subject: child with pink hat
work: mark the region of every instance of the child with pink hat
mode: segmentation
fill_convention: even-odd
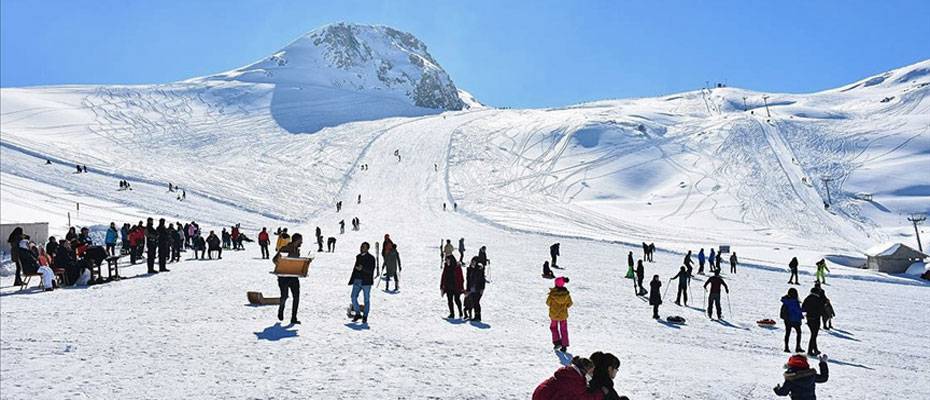
[[[567,328],[568,308],[572,306],[572,301],[571,296],[568,290],[564,285],[570,281],[567,277],[559,277],[555,279],[555,287],[550,289],[546,302],[549,307],[550,327],[554,349],[558,349],[562,352],[566,351],[569,344],[569,340]]]

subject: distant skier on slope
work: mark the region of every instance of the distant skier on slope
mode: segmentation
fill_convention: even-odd
[[[341,219],[339,223],[340,229],[340,234],[344,234],[345,230],[345,223],[344,218],[342,221]]]
[[[721,285],[729,294],[729,289],[727,285],[719,274],[719,271],[714,271],[714,275],[707,280],[703,286],[705,291],[710,284],[710,289],[707,307],[707,312],[710,319],[713,319],[713,308],[716,307],[718,319],[722,319],[722,309],[720,301],[720,293]]]

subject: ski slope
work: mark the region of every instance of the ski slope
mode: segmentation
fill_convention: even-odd
[[[316,250],[309,239],[315,226],[338,239],[337,252],[316,254],[309,278],[302,280],[300,327],[277,326],[273,307],[247,307],[244,292],[255,289],[276,297],[276,282],[254,246],[214,262],[187,260],[170,266],[172,273],[148,276],[141,265],[123,269],[132,279],[80,289],[16,292],[7,276],[0,281],[0,391],[4,398],[424,398],[523,399],[564,360],[550,349],[545,296],[551,282],[538,277],[550,243],[562,242],[562,263],[575,303],[569,318],[572,355],[610,350],[622,360],[616,388],[633,399],[769,399],[786,357],[780,350],[783,331],[756,327],[754,320],[777,317],[791,255],[802,261],[802,295],[811,284],[813,262],[826,255],[854,256],[886,239],[913,241],[901,214],[929,210],[930,110],[927,60],[831,91],[808,94],[767,94],[771,118],[760,104],[743,107],[742,97],[759,98],[764,94],[741,89],[717,88],[646,99],[612,100],[546,110],[502,110],[476,105],[466,110],[342,123],[303,135],[281,126],[275,83],[205,78],[162,85],[11,88],[0,89],[0,218],[4,223],[49,220],[52,234],[63,234],[70,211],[75,225],[133,222],[150,215],[200,223],[213,231],[238,222],[253,236],[261,227],[285,226],[308,237],[302,251]],[[826,291],[837,309],[836,331],[821,333],[820,348],[831,356],[831,379],[817,390],[822,399],[884,398],[921,399],[930,397],[930,389],[918,384],[930,370],[930,340],[913,333],[928,331],[929,285],[916,279],[833,265]],[[726,322],[711,322],[702,316],[700,280],[693,281],[691,307],[676,307],[668,297],[659,314],[685,316],[689,324],[679,327],[658,323],[624,277],[627,251],[638,255],[640,241],[655,242],[660,251],[645,271],[666,280],[676,272],[685,251],[730,243],[744,264],[736,276],[725,274],[733,293],[724,303]],[[483,324],[447,321],[445,300],[439,297],[439,240],[466,238],[467,257],[488,245],[490,283],[483,299]],[[359,243],[380,241],[387,232],[397,244],[403,264],[399,294],[375,290],[368,328],[345,324],[349,275]],[[285,117],[318,119],[319,105],[285,109]],[[336,236],[339,220],[360,217],[362,230]],[[825,210],[821,176],[833,177],[830,210]],[[167,192],[168,181],[188,191],[184,202]],[[117,191],[119,179],[132,181],[133,192]],[[88,164],[89,174],[74,174],[74,163]],[[363,89],[350,94],[381,103]],[[857,200],[859,192],[873,193],[872,201]]]

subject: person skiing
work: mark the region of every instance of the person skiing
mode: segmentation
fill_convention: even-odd
[[[645,274],[644,268],[642,260],[637,260],[636,277],[636,285],[638,288],[637,296],[643,296],[648,292],[644,289],[643,282]]]
[[[353,322],[358,322],[361,318],[362,324],[367,324],[367,319],[370,312],[370,292],[375,278],[374,274],[378,270],[375,258],[369,252],[370,246],[368,242],[363,242],[360,247],[360,253],[356,257],[355,264],[348,285],[352,285],[352,292],[351,296],[352,306],[354,311]],[[358,299],[359,293],[364,293],[364,313],[360,309]]]
[[[461,300],[461,295],[464,291],[464,280],[461,266],[452,254],[446,256],[441,278],[440,286],[441,294],[446,296],[449,310],[449,315],[446,319],[453,319],[455,316],[453,302],[457,308],[460,317],[464,317]]]
[[[801,307],[802,311],[805,313],[808,327],[810,331],[810,338],[808,348],[808,355],[815,356],[820,354],[819,348],[817,344],[817,339],[821,323],[821,319],[824,313],[824,303],[821,291],[815,287],[811,289],[810,294],[804,299]]]
[[[674,276],[670,280],[678,279],[678,289],[675,304],[681,306],[681,300],[684,296],[684,305],[687,306],[688,300],[688,290],[689,281],[692,277],[685,266],[681,266],[679,272]]]
[[[465,249],[465,239],[461,237],[458,243],[458,250],[460,255],[459,260],[460,263],[464,262],[463,261]]]
[[[555,287],[550,289],[546,300],[547,307],[549,307],[550,329],[554,348],[564,353],[570,345],[567,326],[568,310],[573,304],[569,290],[564,286],[570,280],[565,277],[559,277],[555,279]]]
[[[159,219],[159,224],[156,230],[157,234],[158,258],[159,272],[170,272],[166,267],[166,262],[170,255],[170,246],[172,238],[165,224],[165,218]]]
[[[819,357],[819,373],[815,370],[809,367],[807,359],[804,355],[791,355],[785,366],[786,370],[784,374],[784,383],[776,386],[772,389],[777,396],[790,396],[792,400],[816,400],[815,388],[817,383],[824,383],[828,381],[829,375],[827,362],[828,358],[825,354]]]
[[[401,262],[396,244],[392,244],[389,251],[384,255],[384,277],[386,282],[385,291],[390,291],[389,286],[392,278],[394,278],[395,284],[395,291],[399,291],[399,276],[398,271],[402,270]],[[385,246],[385,250],[389,249],[386,241]]]
[[[715,265],[716,255],[715,250],[714,248],[710,248],[708,259],[708,267],[711,273],[715,273],[716,271]]]
[[[480,300],[486,287],[485,270],[485,266],[479,260],[477,256],[471,259],[466,275],[466,297],[465,301],[466,307],[466,315],[465,320],[470,319],[477,322],[481,322],[481,309]]]
[[[820,259],[816,264],[817,269],[816,272],[816,282],[821,283],[826,283],[826,276],[830,271],[826,263],[825,259]]]
[[[628,254],[628,269],[625,276],[626,279],[634,279],[635,277],[634,264],[633,252],[631,250]]]
[[[780,312],[780,316],[785,325],[784,348],[784,352],[790,353],[789,343],[792,328],[796,331],[796,341],[795,352],[800,353],[804,352],[800,345],[802,340],[801,323],[803,317],[801,305],[799,301],[797,290],[794,288],[789,288],[787,294],[780,299],[782,304]]]
[[[662,283],[659,278],[659,275],[655,275],[650,283],[649,304],[653,306],[653,319],[659,319],[658,311],[659,307],[662,303],[661,294],[661,289]]]
[[[105,246],[106,252],[108,256],[115,256],[115,248],[116,244],[119,234],[117,230],[114,222],[111,222],[105,236]]]
[[[713,307],[716,307],[718,319],[722,319],[722,311],[720,300],[720,291],[721,285],[729,294],[729,290],[727,285],[719,274],[720,274],[720,270],[714,270],[714,275],[707,280],[703,286],[706,291],[709,284],[711,288],[708,299],[707,310],[709,318],[713,320]]]
[[[736,273],[737,271],[738,258],[735,252],[733,252],[730,257],[729,260],[731,273]]]
[[[799,285],[798,276],[798,267],[799,263],[797,257],[793,257],[790,261],[788,267],[789,265],[790,274],[788,284],[794,284]]]
[[[706,259],[706,255],[704,249],[705,248],[701,248],[697,256],[699,265],[698,274],[700,275],[704,275],[704,270]]]
[[[291,310],[291,318],[290,323],[293,325],[302,323],[297,318],[299,305],[300,287],[299,278],[295,276],[277,276],[280,293],[280,299],[277,316],[279,321],[283,321],[286,302],[288,298],[288,291],[293,296],[293,300]],[[300,257],[300,247],[302,243],[302,236],[298,233],[294,233],[289,243],[276,251],[276,255],[273,257],[272,261],[276,266],[282,254],[289,258],[296,258]]]
[[[556,243],[550,246],[550,252],[551,262],[550,266],[553,268],[559,268],[557,263],[557,259],[560,254],[560,243]]]
[[[259,245],[261,250],[261,255],[262,259],[269,259],[269,250],[268,248],[270,244],[270,239],[266,227],[263,227],[261,231],[257,236]]]
[[[147,258],[147,264],[148,270],[146,271],[150,274],[159,273],[155,269],[155,261],[157,253],[158,241],[158,233],[155,228],[153,218],[149,217],[147,220],[145,231],[145,238]]]

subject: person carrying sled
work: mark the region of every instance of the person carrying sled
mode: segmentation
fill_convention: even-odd
[[[793,257],[790,261],[788,265],[790,273],[788,284],[792,284],[799,285],[798,276],[798,269],[799,263],[797,257]]]
[[[464,280],[461,266],[453,255],[450,254],[446,256],[443,269],[441,276],[440,288],[442,296],[446,296],[449,310],[449,314],[448,319],[453,319],[455,316],[453,302],[457,308],[460,317],[464,317],[462,306],[461,295],[464,291]]]
[[[791,355],[785,366],[786,370],[784,374],[784,383],[776,386],[772,389],[777,396],[789,396],[793,400],[816,400],[815,388],[817,383],[824,383],[828,381],[829,375],[827,360],[827,356],[823,355],[819,357],[819,373],[815,370],[809,367],[807,358],[803,355]]]
[[[654,276],[650,283],[649,303],[653,308],[653,319],[659,319],[658,311],[659,307],[662,303],[661,294],[661,289],[662,283],[659,278],[659,275],[654,275]]]
[[[720,270],[714,270],[714,275],[707,280],[703,286],[706,291],[709,284],[710,286],[710,290],[707,307],[707,311],[709,318],[713,319],[713,307],[716,307],[718,319],[722,319],[722,309],[720,300],[721,294],[720,292],[721,286],[729,293],[728,286],[720,275]]]
[[[301,323],[297,318],[299,303],[300,289],[299,278],[294,276],[280,276],[277,278],[280,292],[280,299],[277,317],[279,321],[283,321],[284,317],[284,310],[288,296],[289,291],[293,297],[290,322],[292,325]],[[300,247],[302,243],[302,235],[295,233],[292,237],[289,243],[278,250],[271,261],[276,264],[283,253],[289,258],[295,258],[300,257]]]
[[[573,304],[569,291],[564,285],[570,281],[565,277],[560,277],[555,279],[555,287],[550,289],[546,300],[547,307],[549,307],[550,329],[554,348],[564,353],[567,349],[569,345],[569,340],[567,324],[568,310]]]
[[[390,290],[389,288],[392,277],[395,282],[395,291],[399,291],[399,276],[398,272],[402,269],[401,262],[397,248],[397,245],[392,243],[390,249],[384,256],[384,275],[386,282],[385,290]],[[385,244],[385,250],[389,249],[386,242]]]
[[[688,300],[688,286],[691,278],[690,274],[685,266],[681,266],[679,272],[674,276],[669,281],[678,279],[678,289],[675,304],[681,306],[681,302],[682,296],[684,299],[684,305],[687,306]]]
[[[370,246],[368,242],[363,242],[360,247],[360,253],[356,257],[355,264],[348,285],[352,285],[351,299],[354,312],[353,323],[361,319],[363,324],[367,324],[367,319],[370,312],[370,293],[375,277],[375,271],[380,272],[376,266],[376,260],[369,252]],[[358,295],[364,292],[364,312],[361,312],[358,302]]]
[[[800,346],[802,338],[801,327],[801,323],[803,316],[802,310],[797,291],[795,288],[790,288],[785,296],[781,297],[781,304],[780,316],[785,325],[784,348],[784,352],[790,353],[789,343],[792,328],[796,333],[796,340],[795,353],[803,353],[804,349]]]

